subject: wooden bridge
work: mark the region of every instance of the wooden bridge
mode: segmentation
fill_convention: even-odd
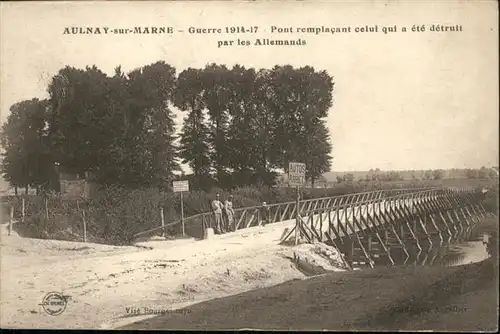
[[[394,265],[390,249],[395,246],[400,247],[407,257],[411,256],[407,248],[417,249],[419,253],[432,247],[436,240],[438,244],[449,243],[468,233],[479,220],[485,218],[487,214],[481,203],[483,197],[482,193],[471,189],[449,188],[438,188],[436,189],[423,189],[397,194],[386,197],[381,196],[376,193],[368,193],[356,201],[325,208],[305,210],[301,212],[300,222],[295,226],[299,228],[298,234],[303,241],[310,242],[320,241],[329,243],[336,247],[340,252],[347,255],[347,263],[351,262],[355,247],[361,251],[369,266],[374,267],[374,256],[378,256],[381,252],[386,254],[390,262]],[[292,237],[294,231],[290,231],[288,238]]]
[[[328,242],[349,257],[356,247],[360,249],[368,264],[374,266],[372,252],[382,250],[388,255],[390,262],[394,264],[388,246],[397,245],[408,255],[408,247],[415,246],[421,251],[423,245],[432,245],[438,238],[438,243],[449,242],[467,232],[473,224],[487,214],[481,203],[484,194],[475,189],[465,188],[413,188],[403,189],[383,190],[299,201],[299,208],[295,202],[290,202],[235,209],[234,223],[227,232],[233,232],[241,229],[280,222],[296,222],[298,208],[300,218],[293,229],[289,231],[282,242],[295,238],[295,229],[298,228],[297,237],[301,242]],[[212,212],[208,212],[185,218],[185,233],[190,237],[203,238],[206,227],[215,227],[215,218]],[[180,234],[180,220],[166,225],[136,234],[135,238],[162,233],[171,235]]]
[[[272,223],[288,221],[296,218],[297,205],[295,201],[272,204],[264,206],[256,206],[237,208],[234,209],[235,214],[233,225],[228,229],[233,232],[242,229]],[[299,202],[299,212],[304,213],[314,210],[326,209],[355,203],[370,198],[375,198],[382,199],[397,195],[419,191],[429,188],[416,188],[414,189],[404,189],[384,190],[343,195],[303,200]],[[215,227],[215,215],[211,212],[206,212],[184,218],[186,236],[198,238],[202,238],[204,234],[204,229],[211,227]],[[167,225],[157,227],[135,234],[134,238],[157,235],[164,233],[168,235],[180,235],[182,230],[181,225],[181,221],[177,220],[166,224]]]

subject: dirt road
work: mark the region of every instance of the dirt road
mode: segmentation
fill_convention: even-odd
[[[306,276],[289,261],[298,250],[278,245],[284,229],[293,226],[293,221],[260,227],[251,228],[201,241],[189,240],[145,242],[136,247],[116,247],[96,244],[20,238],[14,235],[8,237],[2,232],[1,245],[1,327],[6,328],[111,328],[152,316],[159,310],[172,310],[189,304],[277,284],[296,278],[300,279]],[[60,316],[47,315],[41,304],[45,295],[53,291],[69,296],[66,309]],[[336,270],[335,266],[306,251],[303,255],[324,265],[329,270]],[[138,314],[134,310],[143,310]]]

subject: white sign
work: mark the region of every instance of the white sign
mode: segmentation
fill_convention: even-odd
[[[305,184],[306,165],[304,163],[290,162],[289,165],[289,173],[288,171],[289,185],[292,186],[301,186]]]
[[[189,182],[187,181],[173,181],[173,191],[176,192],[184,192],[189,191]]]

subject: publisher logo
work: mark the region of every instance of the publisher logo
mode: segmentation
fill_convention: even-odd
[[[41,304],[43,308],[46,313],[52,316],[56,316],[61,314],[65,311],[67,304],[67,297],[57,292],[51,292],[44,296]]]

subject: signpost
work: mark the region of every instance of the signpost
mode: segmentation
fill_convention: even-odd
[[[299,187],[303,186],[305,185],[305,181],[306,165],[303,163],[294,162],[290,162],[289,165],[288,174],[289,184],[291,187],[294,186],[296,187],[297,196],[296,203],[296,216],[295,239],[295,246],[298,242],[299,231],[301,220],[299,209],[300,207],[300,198]]]
[[[181,217],[182,231],[182,235],[185,236],[184,211],[183,213],[183,192],[185,191],[189,191],[189,182],[187,181],[173,181],[173,191],[176,192],[180,192],[181,206]]]

